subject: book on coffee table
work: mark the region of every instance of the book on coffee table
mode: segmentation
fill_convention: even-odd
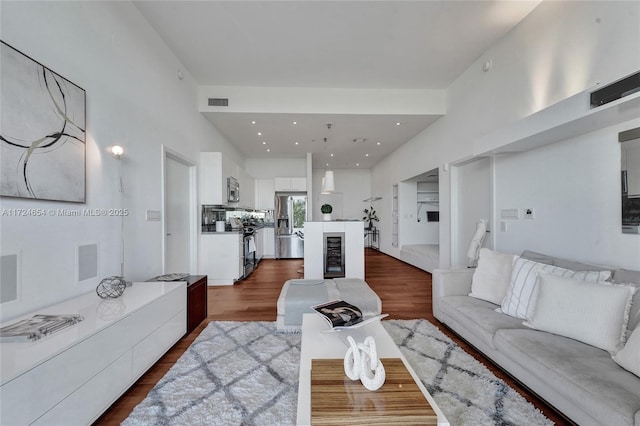
[[[312,306],[312,307],[330,326],[332,330],[336,330],[358,328],[365,325],[388,316],[388,314],[381,314],[369,318],[365,318],[361,310],[356,306],[342,300],[332,301]]]

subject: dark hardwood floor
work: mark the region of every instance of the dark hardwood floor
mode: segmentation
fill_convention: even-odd
[[[123,421],[171,367],[210,321],[219,320],[248,321],[276,321],[276,303],[283,283],[289,279],[302,277],[303,260],[263,260],[251,276],[232,286],[208,287],[208,318],[191,333],[180,340],[107,411],[95,424],[100,425],[116,425]],[[374,250],[367,249],[365,259],[366,281],[382,300],[383,312],[389,314],[388,319],[405,319],[424,318],[435,324],[462,347],[466,351],[488,367],[494,374],[505,381],[558,425],[569,424],[549,407],[488,361],[480,354],[437,321],[433,316],[431,305],[431,274]]]

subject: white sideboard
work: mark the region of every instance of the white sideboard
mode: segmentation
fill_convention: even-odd
[[[174,344],[186,333],[186,282],[144,282],[128,287],[120,298],[103,300],[92,292],[53,306],[48,307],[16,319],[20,320],[38,314],[81,314],[85,319],[77,324],[34,342],[4,343],[0,344],[0,407],[0,424],[85,425],[93,422]]]

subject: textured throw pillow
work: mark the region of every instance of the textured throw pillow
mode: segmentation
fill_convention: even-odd
[[[505,296],[510,284],[511,273],[514,261],[518,256],[498,252],[485,248],[481,248],[479,254],[479,258],[478,265],[473,275],[471,292],[469,296],[491,302],[500,305]]]
[[[640,377],[640,327],[637,327],[632,333],[623,349],[613,356],[614,361],[627,370],[639,377]]]
[[[593,283],[541,273],[539,277],[538,290],[538,298],[532,318],[522,324],[532,328],[568,337],[611,352],[615,352],[623,347],[632,295],[636,292],[635,287],[601,282]]]
[[[512,270],[510,285],[506,295],[501,304],[501,312],[517,318],[526,319],[530,317],[533,311],[536,299],[536,285],[538,278],[538,273],[545,273],[568,278],[573,278],[577,280],[591,282],[604,281],[611,277],[611,271],[607,270],[599,271],[574,271],[552,265],[544,264],[522,258],[518,258],[515,263]]]

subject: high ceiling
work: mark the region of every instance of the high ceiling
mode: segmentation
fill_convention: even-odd
[[[139,11],[160,35],[200,85],[319,88],[393,89],[445,89],[467,68],[527,15],[540,1],[164,1],[146,0],[134,2]],[[352,115],[308,114],[301,116],[293,109],[283,114],[273,114],[262,110],[235,112],[208,112],[204,114],[245,156],[258,158],[303,156],[308,152],[314,152],[314,168],[331,160],[331,167],[370,167],[432,123],[435,118],[429,115],[361,114]],[[255,121],[265,137],[257,137]],[[359,138],[368,139],[364,143],[352,142]],[[334,124],[330,130],[325,127],[328,122]]]

